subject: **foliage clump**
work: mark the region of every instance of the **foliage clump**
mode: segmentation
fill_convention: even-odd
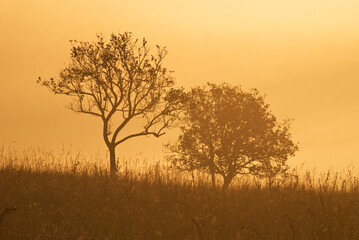
[[[269,105],[265,103],[264,98],[256,89],[246,92],[239,87],[224,83],[222,84],[209,84],[205,86],[192,88],[182,99],[184,107],[184,112],[180,128],[182,132],[177,143],[166,145],[173,153],[169,157],[175,165],[181,169],[190,171],[195,170],[203,170],[209,172],[212,176],[212,182],[215,183],[215,174],[223,176],[224,187],[228,186],[236,175],[251,174],[260,177],[273,177],[285,173],[288,168],[286,162],[298,149],[297,145],[291,140],[291,135],[289,131],[290,121],[286,120],[279,122],[269,109]]]

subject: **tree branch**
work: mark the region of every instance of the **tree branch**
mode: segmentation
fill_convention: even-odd
[[[116,146],[132,138],[140,136],[152,135],[158,138],[159,137],[163,135],[165,133],[150,132],[146,132],[145,131],[138,133],[129,135],[116,142],[115,145]]]

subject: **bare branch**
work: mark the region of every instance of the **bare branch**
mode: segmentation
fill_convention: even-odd
[[[38,82],[56,94],[69,95],[73,101],[67,106],[73,111],[99,117],[103,120],[103,138],[110,151],[111,169],[114,164],[114,147],[129,139],[144,135],[159,137],[164,134],[164,130],[172,125],[176,116],[175,112],[179,110],[178,103],[174,95],[171,100],[166,99],[166,91],[175,84],[170,73],[162,64],[167,52],[165,48],[158,48],[157,55],[150,55],[150,50],[145,39],[140,43],[132,37],[132,33],[112,34],[109,41],[105,42],[102,36],[98,34],[98,40],[94,42],[82,42],[72,41],[71,60],[60,73],[58,78],[50,78],[50,80],[43,80],[39,78]],[[134,118],[142,120],[142,126],[133,133],[118,140],[119,134]]]

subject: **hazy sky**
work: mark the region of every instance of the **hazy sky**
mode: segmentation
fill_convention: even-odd
[[[70,100],[63,96],[55,96],[35,83],[38,76],[47,77],[57,76],[58,72],[69,60],[70,46],[69,39],[88,41],[95,40],[96,33],[103,33],[105,37],[114,32],[132,31],[139,38],[146,37],[150,45],[167,46],[169,54],[165,63],[175,74],[178,86],[190,87],[207,82],[227,82],[242,85],[244,89],[255,88],[267,95],[266,99],[275,115],[280,118],[289,117],[294,119],[292,131],[294,140],[300,143],[300,152],[290,161],[293,166],[305,161],[307,166],[320,168],[347,167],[350,163],[359,164],[359,0],[347,0],[272,0],[191,1],[149,0],[134,1],[106,0],[0,0],[0,143],[13,144],[20,147],[43,146],[49,149],[58,149],[62,144],[91,153],[105,150],[101,135],[101,123],[99,119],[73,113],[63,107]],[[135,139],[118,148],[118,155],[132,155],[139,151],[148,156],[161,156],[162,143],[170,139],[170,135],[161,139],[149,138]]]

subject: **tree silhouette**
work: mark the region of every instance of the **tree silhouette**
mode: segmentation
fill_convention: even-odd
[[[156,45],[157,54],[152,55],[145,39],[141,41],[134,39],[130,32],[112,34],[108,42],[105,42],[102,36],[98,35],[96,42],[84,42],[72,41],[71,60],[60,73],[58,78],[50,78],[50,80],[43,80],[39,77],[38,82],[56,94],[69,95],[73,100],[67,107],[76,112],[98,117],[102,120],[103,124],[102,132],[104,141],[109,150],[111,175],[115,175],[117,170],[115,150],[118,145],[132,138],[147,135],[158,137],[164,134],[164,130],[171,126],[176,116],[175,112],[178,108],[175,95],[177,91],[171,88],[175,83],[171,74],[162,64],[167,53],[166,49]],[[128,124],[135,121],[141,124],[135,131],[131,127],[132,133],[124,135],[123,131]]]
[[[183,170],[203,170],[209,172],[212,177],[212,184],[215,185],[215,174],[223,176],[223,188],[227,187],[236,175],[251,174],[259,177],[274,176],[286,172],[287,168],[286,162],[289,156],[293,156],[298,149],[297,145],[293,143],[289,129],[290,122],[288,119],[279,124],[275,117],[269,110],[269,105],[264,102],[264,98],[254,88],[249,92],[245,92],[238,86],[231,86],[225,83],[220,85],[208,84],[203,87],[192,88],[183,100],[185,110],[180,128],[182,132],[177,143],[166,145],[173,152],[169,157],[176,166]]]

